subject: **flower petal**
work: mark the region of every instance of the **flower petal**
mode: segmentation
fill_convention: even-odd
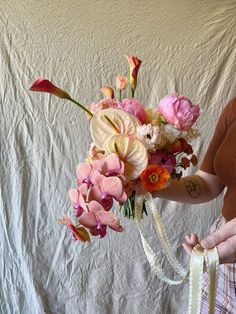
[[[137,139],[123,135],[114,135],[106,140],[104,147],[105,151],[109,154],[113,152],[117,153],[120,159],[123,161],[125,166],[124,173],[127,179],[133,180],[139,177],[140,173],[145,169],[148,163],[148,155],[145,147],[143,143]]]
[[[110,211],[109,212],[105,211],[100,211],[96,213],[96,214],[98,218],[101,223],[101,224],[109,226],[109,227],[118,232],[122,232],[124,230],[120,223],[119,219]]]
[[[104,143],[110,136],[119,134],[123,134],[131,136],[136,136],[136,130],[137,126],[141,125],[140,121],[135,117],[127,112],[120,109],[105,109],[94,113],[94,114],[91,120],[90,125],[91,136],[92,136],[94,142],[98,148],[103,149]]]

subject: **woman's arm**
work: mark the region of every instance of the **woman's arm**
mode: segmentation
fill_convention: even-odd
[[[166,199],[183,203],[187,203],[194,204],[203,203],[211,200],[218,196],[223,190],[225,186],[216,175],[209,174],[199,169],[194,175],[186,176],[178,180],[172,180],[168,187],[161,191],[153,193],[153,197],[163,198]]]

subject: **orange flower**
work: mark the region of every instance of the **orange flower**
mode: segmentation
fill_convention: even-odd
[[[161,190],[165,188],[170,177],[170,175],[166,168],[157,165],[151,164],[144,170],[143,170],[140,176],[142,186],[149,192]]]

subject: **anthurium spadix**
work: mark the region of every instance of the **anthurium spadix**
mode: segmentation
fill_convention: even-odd
[[[107,154],[116,153],[123,162],[125,167],[124,168],[124,174],[126,178],[130,180],[134,180],[138,178],[143,170],[147,167],[148,161],[148,156],[146,148],[142,142],[136,138],[125,135],[113,135],[106,140],[104,144],[104,149]]]
[[[110,136],[115,135],[122,135],[120,134],[136,137],[136,131],[137,127],[141,125],[141,122],[133,115],[120,109],[114,109],[110,108],[106,109],[94,113],[93,117],[90,122],[90,129],[93,140],[97,147],[101,149],[105,149],[103,147],[105,142]]]

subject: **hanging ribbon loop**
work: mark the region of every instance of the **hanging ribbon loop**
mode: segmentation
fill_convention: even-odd
[[[198,244],[193,248],[190,260],[190,264],[187,270],[182,266],[175,256],[170,243],[159,213],[158,212],[151,194],[149,193],[143,196],[137,196],[135,202],[135,219],[141,238],[144,251],[152,269],[160,280],[170,285],[177,285],[182,283],[189,277],[189,295],[188,314],[200,314],[202,278],[205,268],[207,270],[209,278],[209,293],[208,297],[209,301],[209,307],[208,314],[214,314],[215,300],[218,273],[219,259],[217,249],[205,250]],[[160,263],[157,259],[156,255],[146,240],[141,229],[141,221],[143,201],[145,201],[145,205],[147,210],[152,213],[155,229],[157,235],[162,249],[165,256],[172,267],[180,276],[180,280],[173,280],[167,277],[164,272]]]

